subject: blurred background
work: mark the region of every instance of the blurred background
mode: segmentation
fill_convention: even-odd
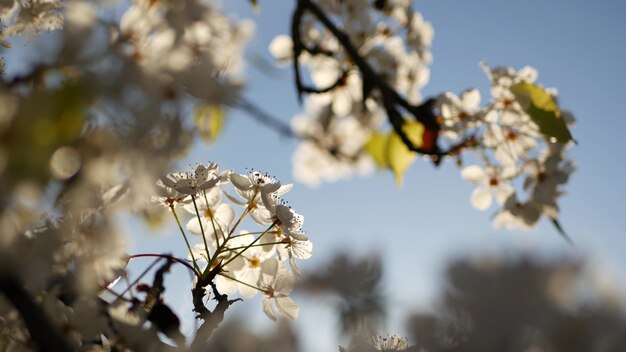
[[[609,0],[591,4],[587,1],[549,2],[534,0],[522,2],[482,1],[445,1],[415,1],[414,6],[435,29],[430,81],[422,92],[425,98],[446,91],[458,93],[467,88],[479,88],[484,99],[489,96],[489,83],[478,63],[484,60],[491,66],[534,67],[539,71],[538,84],[558,88],[560,105],[572,111],[578,122],[571,132],[579,144],[570,150],[578,169],[566,186],[567,194],[560,201],[560,222],[577,246],[572,247],[560,237],[553,225],[543,220],[533,231],[493,230],[490,218],[494,209],[481,212],[474,209],[469,200],[474,186],[461,179],[459,169],[450,161],[435,169],[431,163],[418,160],[407,173],[402,188],[397,188],[390,173],[385,172],[312,188],[297,183],[287,197],[291,206],[304,216],[304,228],[314,244],[314,257],[301,263],[304,278],[316,277],[343,254],[347,272],[357,272],[359,268],[372,268],[367,276],[377,280],[361,288],[380,294],[381,310],[385,312],[380,333],[411,334],[407,319],[416,311],[435,312],[435,302],[442,301],[448,264],[461,257],[469,260],[456,268],[478,262],[502,263],[508,260],[521,261],[529,255],[548,266],[562,259],[586,261],[593,280],[585,281],[586,288],[604,292],[626,292],[626,159],[623,152],[626,148],[624,108],[626,73],[622,64],[626,61],[626,2]],[[295,97],[292,70],[275,68],[267,47],[275,35],[288,33],[293,1],[259,1],[259,12],[254,12],[247,1],[227,1],[222,6],[235,17],[252,19],[256,24],[256,33],[247,48],[247,85],[243,96],[286,123],[301,110]],[[186,158],[178,163],[183,170],[190,164],[216,162],[223,168],[243,172],[249,167],[275,175],[283,184],[292,182],[291,157],[297,143],[260,124],[244,112],[229,109],[225,128],[216,143],[208,144],[198,140]],[[300,316],[293,324],[305,351],[333,351],[347,339],[338,334],[341,324],[336,313],[342,302],[337,295],[312,295],[305,289],[296,292],[294,298],[301,305]],[[130,215],[118,219],[128,235],[129,253],[153,253],[166,252],[184,256],[185,250],[172,220],[167,218],[167,226],[156,229]],[[6,58],[8,74],[19,72],[41,59],[33,48],[43,45],[50,35],[43,35],[1,54]],[[186,332],[194,329],[186,272],[174,270],[170,285],[181,289],[166,294],[183,319]],[[261,312],[260,298],[255,298],[233,306],[228,314],[235,315],[260,333],[274,326]]]

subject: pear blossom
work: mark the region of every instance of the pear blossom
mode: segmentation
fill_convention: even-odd
[[[450,92],[445,93],[439,96],[437,100],[437,104],[441,112],[442,126],[444,132],[448,138],[453,139],[459,138],[469,128],[476,128],[480,123],[480,116],[477,116],[480,110],[480,92],[476,89],[471,89],[463,92],[458,96]]]
[[[498,121],[505,125],[513,125],[522,121],[526,122],[530,120],[528,116],[522,109],[510,89],[514,85],[518,83],[534,83],[537,78],[537,70],[527,65],[518,71],[510,67],[499,67],[489,68],[486,63],[481,62],[481,66],[487,76],[491,81],[491,93],[494,100],[492,107],[485,115],[485,121],[493,123]]]
[[[286,242],[286,246],[284,247],[287,251],[290,266],[295,276],[299,278],[301,276],[300,271],[296,263],[295,259],[307,259],[312,256],[312,252],[313,246],[312,242],[308,240],[304,241],[296,240],[288,237],[283,240]]]
[[[188,195],[181,193],[177,191],[173,188],[165,185],[162,180],[157,180],[156,185],[157,186],[155,190],[156,194],[151,197],[152,201],[166,207],[174,207],[186,203],[190,201]]]
[[[503,227],[510,229],[515,229],[519,228],[524,229],[529,229],[536,224],[542,214],[542,206],[539,204],[531,200],[524,202],[520,202],[515,194],[512,194],[505,202],[502,208],[495,216],[493,220],[493,227],[497,229]]]
[[[303,223],[303,216],[297,213],[290,207],[283,204],[278,204],[271,210],[273,213],[272,218],[276,224],[280,233],[300,241],[304,241],[308,240],[302,229]]]
[[[496,159],[504,165],[515,165],[520,158],[527,154],[527,152],[536,148],[538,143],[537,140],[539,133],[537,126],[530,122],[525,124],[518,124],[515,128],[511,127],[502,127],[496,124],[490,124],[487,128],[483,136],[483,142],[486,147],[493,148]]]
[[[370,174],[374,169],[374,165],[370,157],[363,152],[363,147],[371,134],[371,128],[381,123],[381,116],[371,100],[366,105],[367,114],[360,116],[364,119],[360,120],[354,115],[349,115],[342,118],[332,118],[331,108],[324,102],[323,97],[317,96],[308,99],[306,105],[309,109],[309,113],[296,116],[292,121],[292,126],[295,132],[304,138],[292,156],[294,178],[311,186],[319,185],[323,181],[333,181],[350,178],[355,174],[362,175]]]
[[[288,296],[291,292],[293,287],[294,279],[293,275],[281,265],[281,263],[274,259],[270,259],[263,263],[262,269],[263,273],[262,278],[262,284],[263,292],[266,297],[262,303],[264,313],[272,320],[276,320],[278,315],[286,316],[291,319],[296,319],[298,315],[299,309],[298,305]]]
[[[218,238],[223,236],[223,234],[228,232],[235,216],[233,208],[228,204],[222,202],[222,190],[218,187],[214,187],[206,191],[206,197],[198,197],[196,204],[200,216],[195,216],[190,219],[186,226],[190,233],[201,235],[203,229],[208,241],[216,239],[212,234],[217,230]],[[183,207],[188,213],[196,215],[196,205],[188,203]]]
[[[506,199],[514,192],[514,188],[507,182],[516,175],[516,169],[511,167],[505,168],[501,168],[490,166],[483,168],[476,165],[471,165],[462,170],[461,176],[466,180],[481,185],[472,193],[471,202],[474,207],[480,210],[484,210],[490,207],[492,203],[494,194],[498,204],[503,204]]]
[[[280,66],[285,66],[290,63],[292,59],[293,49],[293,43],[290,36],[285,35],[279,35],[273,39],[269,46],[269,50],[272,55],[277,59],[277,64]]]
[[[197,166],[193,173],[191,172],[185,172],[171,173],[161,178],[161,182],[165,185],[181,193],[194,196],[199,192],[213,187],[221,181],[217,174],[218,166],[214,163],[210,163],[207,167],[201,164]]]
[[[266,251],[261,247],[249,247],[242,255],[245,263],[239,269],[234,271],[234,277],[239,280],[253,286],[257,284],[261,278],[262,271],[261,273],[263,263],[273,257],[273,253]],[[246,298],[250,298],[258,293],[258,291],[252,287],[237,283],[238,289],[242,296]],[[246,235],[238,238],[238,243],[242,243],[243,246],[250,244],[255,238],[251,235]]]
[[[266,208],[273,205],[279,197],[290,191],[294,185],[291,184],[283,185],[276,179],[266,174],[256,171],[252,171],[247,175],[243,175],[235,173],[229,174],[229,178],[237,193],[244,201],[240,200],[227,194],[227,196],[233,203],[244,206],[249,207],[251,217],[258,223],[262,225],[270,224],[272,221],[270,211]]]

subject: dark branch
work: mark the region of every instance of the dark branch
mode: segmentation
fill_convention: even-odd
[[[311,47],[307,46],[303,43],[303,49],[309,53],[313,55],[322,55],[330,57],[334,57],[334,53],[331,51],[323,48],[319,45],[317,44]]]
[[[155,273],[152,286],[147,289],[146,293],[147,295],[143,305],[148,314],[147,319],[163,333],[175,341],[179,347],[184,346],[184,337],[180,331],[180,320],[172,310],[163,301],[161,296],[165,290],[164,281],[164,277],[174,262],[173,256],[169,256],[166,262]]]
[[[31,337],[41,351],[62,352],[70,352],[72,350],[56,328],[51,322],[40,307],[35,302],[31,296],[14,277],[8,276],[0,275],[0,290],[11,304],[15,307],[20,314],[28,330]]]
[[[311,0],[298,0],[292,19],[292,37],[294,44],[294,69],[296,73],[296,85],[299,95],[303,92],[299,70],[298,56],[302,51],[304,47],[301,41],[299,24],[305,9],[309,11],[332,33],[342,46],[348,55],[361,72],[363,79],[363,99],[366,99],[375,88],[381,93],[384,107],[387,111],[389,120],[395,131],[410,150],[423,154],[431,155],[437,165],[443,155],[447,155],[453,150],[457,150],[460,146],[455,146],[446,151],[441,151],[436,142],[440,129],[439,124],[433,111],[434,99],[429,99],[425,103],[416,106],[411,104],[385,82],[383,78],[379,76],[359,53],[346,34],[338,28],[320,8]],[[428,139],[421,147],[415,146],[402,128],[405,120],[397,107],[402,108],[407,111],[419,122],[424,125]]]
[[[299,90],[301,92],[307,93],[318,94],[325,93],[330,91],[341,85],[345,84],[347,73],[343,72],[334,83],[325,88],[315,88],[302,85],[301,86]]]
[[[203,322],[198,329],[194,340],[189,350],[202,350],[206,345],[207,341],[211,335],[223,320],[226,310],[234,303],[242,299],[229,300],[226,294],[220,294],[216,287],[215,280],[216,275],[221,271],[221,262],[215,268],[211,269],[205,277],[200,279],[192,290],[192,299],[194,307],[194,311],[198,314],[197,318],[202,319]],[[214,298],[217,302],[217,304],[212,312],[205,306],[203,301],[206,291],[207,286],[211,287]]]
[[[304,47],[302,43],[301,38],[300,25],[301,19],[304,13],[304,8],[301,3],[301,1],[298,1],[295,9],[292,16],[291,28],[293,47],[293,55],[294,65],[293,63],[295,81],[298,97],[300,104],[302,104],[302,85],[300,72],[299,57]]]

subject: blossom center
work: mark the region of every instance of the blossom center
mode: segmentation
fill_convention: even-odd
[[[509,98],[505,98],[501,100],[502,105],[507,108],[512,106],[514,102],[514,100]]]
[[[505,137],[507,140],[512,142],[516,140],[517,138],[517,134],[514,132],[509,130],[505,133]]]
[[[248,259],[248,266],[251,268],[256,268],[260,266],[261,264],[261,260],[257,257],[255,256]]]

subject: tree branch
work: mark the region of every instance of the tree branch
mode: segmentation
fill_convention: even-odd
[[[6,274],[0,274],[0,290],[8,300],[19,312],[28,330],[31,337],[41,351],[60,352],[71,352],[72,350],[65,339],[61,335],[57,329],[48,318],[45,313],[34,301],[29,292],[27,292],[18,280],[11,276],[6,276]]]
[[[242,299],[228,300],[227,295],[221,294],[218,291],[214,280],[216,276],[222,269],[221,263],[211,270],[206,277],[199,279],[192,291],[194,310],[199,315],[196,317],[204,321],[197,330],[195,338],[190,347],[191,350],[202,350],[206,345],[207,341],[211,335],[223,320],[226,310],[234,303]],[[206,291],[206,286],[211,286],[214,298],[218,303],[212,312],[204,305],[203,301]]]
[[[296,75],[296,86],[299,96],[303,92],[299,70],[298,56],[305,47],[301,42],[300,31],[300,22],[305,9],[309,11],[329,30],[342,46],[348,55],[361,72],[363,79],[363,99],[367,98],[375,88],[382,94],[383,105],[388,114],[389,120],[394,130],[409,149],[418,153],[433,156],[433,161],[438,165],[441,156],[447,155],[453,150],[458,150],[463,143],[453,147],[446,151],[441,151],[437,144],[437,139],[440,129],[439,124],[433,111],[434,100],[430,99],[420,105],[412,105],[382,79],[359,53],[346,34],[338,28],[318,6],[313,0],[297,0],[297,5],[293,15],[291,28],[294,45],[294,68]],[[414,145],[402,128],[405,120],[397,107],[405,109],[419,122],[424,125],[426,130],[425,135],[426,139],[421,147]]]

